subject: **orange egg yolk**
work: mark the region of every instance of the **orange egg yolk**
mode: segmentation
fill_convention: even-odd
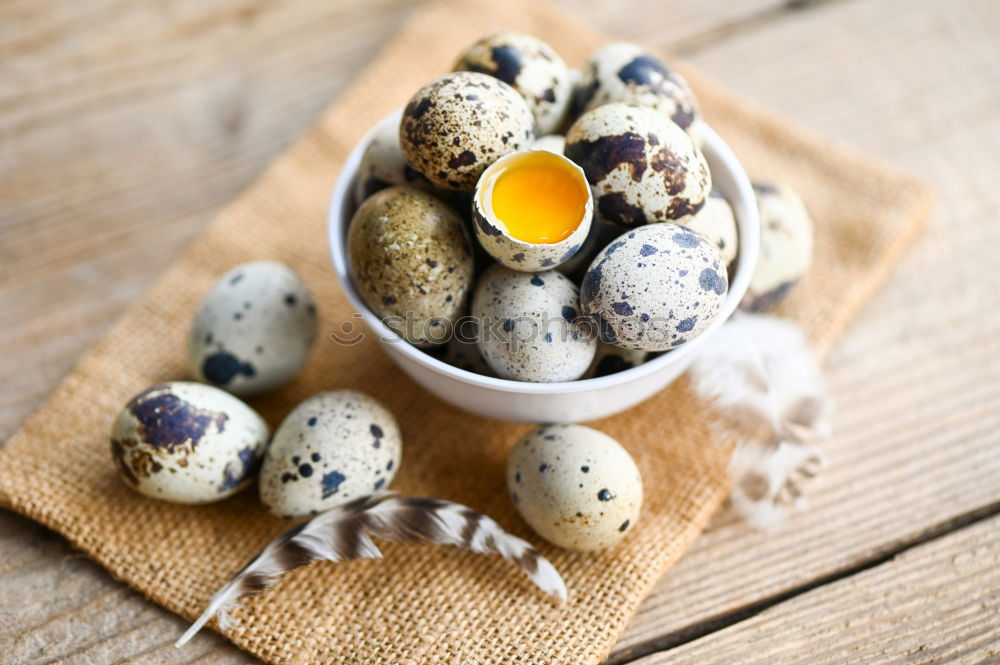
[[[520,241],[535,244],[549,244],[556,243],[569,237],[583,220],[589,191],[587,183],[573,165],[560,156],[544,151],[535,151],[515,160],[498,175],[492,191],[492,209],[494,214],[506,227],[511,237]]]

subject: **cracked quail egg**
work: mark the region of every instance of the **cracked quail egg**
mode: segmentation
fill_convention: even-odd
[[[544,150],[529,150],[508,155],[493,163],[482,175],[476,188],[472,211],[476,237],[482,248],[501,264],[518,271],[535,272],[554,267],[570,259],[580,248],[587,237],[593,213],[592,195],[583,170],[563,155]]]
[[[609,103],[622,102],[651,108],[665,115],[686,132],[693,127],[698,117],[698,109],[694,96],[683,77],[668,67],[658,58],[636,45],[624,42],[615,42],[606,45],[592,55],[583,69],[581,78],[574,92],[574,104],[579,112],[585,112]]]
[[[111,452],[116,466],[128,486],[145,496],[183,504],[200,504],[214,502],[233,495],[252,483],[269,438],[269,427],[256,412],[237,398],[218,388],[194,382],[171,382],[153,386],[133,397],[115,419],[111,433]]]
[[[632,457],[617,441],[601,432],[582,425],[546,425],[530,432],[512,448],[507,465],[507,486],[517,510],[536,533],[555,545],[575,550],[590,551],[608,548],[623,539],[639,518],[643,497],[643,487],[640,473]]]
[[[704,236],[674,224],[650,224],[623,234],[594,259],[583,280],[580,298],[583,310],[596,323],[602,341],[625,348],[649,351],[666,351],[696,337],[709,327],[720,311],[728,288],[725,266],[717,248]]]
[[[347,249],[353,278],[364,301],[386,324],[411,344],[424,347],[446,342],[451,325],[463,313],[473,277],[473,259],[470,240],[464,223],[451,208],[428,193],[409,187],[392,187],[373,194],[359,207],[350,223]]]
[[[338,390],[318,394],[300,403],[279,426],[265,454],[260,477],[260,499],[274,515],[289,518],[314,514],[339,506],[389,486],[398,469],[402,451],[401,435],[394,417],[381,403],[366,394],[349,390]]]
[[[566,135],[565,155],[582,167],[591,186],[597,215],[606,221],[632,226],[655,222],[672,222],[683,223],[702,208],[711,188],[711,177],[705,158],[689,137],[668,118],[649,108],[614,103],[601,106],[583,115],[575,122]]]
[[[579,317],[577,287],[561,273],[549,271],[534,274],[514,271],[495,264],[481,275],[473,298],[471,312],[479,327],[477,344],[485,361],[498,376],[519,381],[542,382],[572,381],[581,377],[593,359],[596,343],[592,330]]]
[[[717,191],[713,190],[705,202],[704,207],[693,216],[683,222],[683,226],[700,233],[707,237],[719,250],[725,264],[729,265],[736,257],[738,253],[738,233],[734,213],[728,202]]]
[[[742,308],[752,311],[759,311],[771,308],[778,304],[805,273],[811,264],[813,248],[813,231],[812,222],[800,197],[787,186],[753,183],[760,219],[760,249],[758,262],[754,270],[748,290],[741,304]]]
[[[455,71],[473,71],[493,76],[508,84],[524,97],[533,115],[536,135],[546,134],[555,130],[561,123],[569,107],[572,90],[569,70],[559,55],[548,45],[535,37],[521,33],[505,32],[481,39],[464,52],[454,67]]]
[[[407,161],[437,187],[453,190],[472,191],[483,171],[498,158],[526,147],[534,138],[532,114],[524,98],[502,80],[476,72],[455,72],[441,77],[425,85],[413,96],[405,107],[399,129],[401,146]]]
[[[275,387],[291,378],[303,365],[315,340],[317,327],[317,312],[311,292],[294,271],[286,265],[272,261],[256,261],[237,266],[221,277],[201,301],[188,337],[187,353],[189,370],[196,379],[222,388],[236,395],[252,395]]]
[[[355,203],[359,205],[375,192],[393,185],[406,185],[426,190],[433,188],[424,176],[407,164],[400,145],[398,122],[392,117],[381,122],[376,128],[363,154],[357,173],[355,184]]]

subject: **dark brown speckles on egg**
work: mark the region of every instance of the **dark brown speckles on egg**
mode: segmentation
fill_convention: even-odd
[[[496,264],[484,272],[479,281],[470,312],[487,329],[479,337],[478,346],[489,367],[501,377],[526,381],[549,381],[572,380],[580,377],[592,360],[596,341],[577,316],[578,291],[573,283],[553,271],[534,274],[517,272]]]
[[[134,397],[115,419],[111,434],[111,452],[117,468],[129,486],[143,494],[178,503],[206,503],[224,498],[243,488],[247,480],[256,470],[257,461],[268,439],[267,426],[257,414],[233,396],[216,388],[195,382],[173,382],[154,386]]]
[[[616,543],[638,516],[642,501],[642,478],[634,462],[625,450],[611,438],[597,430],[577,425],[552,425],[529,432],[523,439],[524,445],[515,445],[511,450],[507,466],[507,486],[518,512],[539,535],[559,546],[584,551],[601,549]],[[544,473],[521,473],[522,468],[533,468],[540,464],[547,466]]]
[[[275,387],[295,374],[304,362],[316,336],[316,319],[307,311],[314,306],[308,288],[289,266],[271,261],[256,261],[238,266],[220,278],[200,303],[188,338],[188,368],[194,378],[224,388],[230,393],[241,396],[255,394]]]
[[[661,351],[676,347],[701,333],[712,323],[723,303],[728,286],[724,272],[716,269],[722,265],[718,249],[702,235],[671,224],[654,224],[641,227],[620,237],[608,247],[585,275],[580,300],[585,312],[597,325],[603,342],[638,351]]]
[[[400,127],[400,143],[404,154],[412,166],[437,186],[446,189],[472,191],[480,175],[496,158],[516,151],[526,146],[533,136],[532,129],[533,120],[526,102],[514,89],[496,78],[476,72],[456,72],[436,79],[420,89],[405,107]]]
[[[388,484],[395,474],[396,463],[402,451],[399,429],[390,412],[374,398],[359,392],[342,390],[320,393],[305,401],[290,413],[276,432],[266,454],[260,477],[261,501],[276,515],[304,516],[312,511],[328,509],[348,502],[351,498],[365,495]]]
[[[228,414],[200,409],[175,395],[168,384],[161,384],[153,387],[137,395],[129,404],[128,408],[141,425],[139,432],[141,439],[156,448],[163,448],[169,452],[173,452],[178,448],[185,445],[195,448],[210,426],[219,432],[224,431]]]
[[[615,103],[598,107],[577,119],[566,135],[565,155],[584,169],[593,192],[599,217],[606,222],[635,226],[658,221],[680,221],[700,210],[711,189],[709,169],[704,157],[688,136],[668,119],[651,109]]]
[[[589,59],[575,93],[576,104],[580,113],[608,103],[622,102],[650,108],[666,116],[683,129],[690,130],[698,116],[698,111],[694,96],[683,78],[657,58],[636,45],[623,42],[616,42],[607,45],[594,53]]]
[[[432,324],[443,319],[452,322],[462,315],[472,281],[474,270],[470,238],[463,222],[450,207],[429,194],[409,187],[393,187],[381,191],[366,200],[354,215],[348,233],[348,253],[353,277],[368,306],[381,317],[395,317],[388,324],[410,342],[420,346],[431,346],[437,338]]]

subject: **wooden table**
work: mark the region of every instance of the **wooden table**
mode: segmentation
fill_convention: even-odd
[[[1000,236],[1000,4],[994,0],[870,0],[703,2],[696,0],[565,3],[608,32],[680,55],[745,94],[811,127],[919,173],[937,186],[940,204],[928,230],[837,347],[827,367],[838,409],[829,469],[811,494],[811,508],[774,533],[756,534],[723,512],[683,560],[665,576],[610,656],[612,663],[1000,662]],[[0,13],[0,440],[10,435],[79,356],[224,205],[308,125],[419,3],[415,0],[270,1],[266,0],[4,0]],[[0,511],[0,663],[244,663],[253,660],[211,633],[202,633],[187,651],[170,647],[184,622],[131,591],[73,550],[60,537],[16,515]]]

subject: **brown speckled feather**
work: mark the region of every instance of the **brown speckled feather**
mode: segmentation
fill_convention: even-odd
[[[386,492],[380,492],[321,514],[286,531],[267,546],[214,595],[206,609],[176,643],[178,647],[190,640],[213,616],[218,615],[219,626],[224,629],[229,623],[229,612],[244,597],[261,591],[274,584],[281,574],[316,560],[338,561],[367,558],[381,558],[381,553],[370,538],[375,537],[398,542],[425,542],[463,547],[478,553],[497,553],[515,562],[541,590],[562,600],[566,599],[566,588],[556,569],[528,543],[505,532],[494,520],[465,506],[433,498],[397,498]]]

